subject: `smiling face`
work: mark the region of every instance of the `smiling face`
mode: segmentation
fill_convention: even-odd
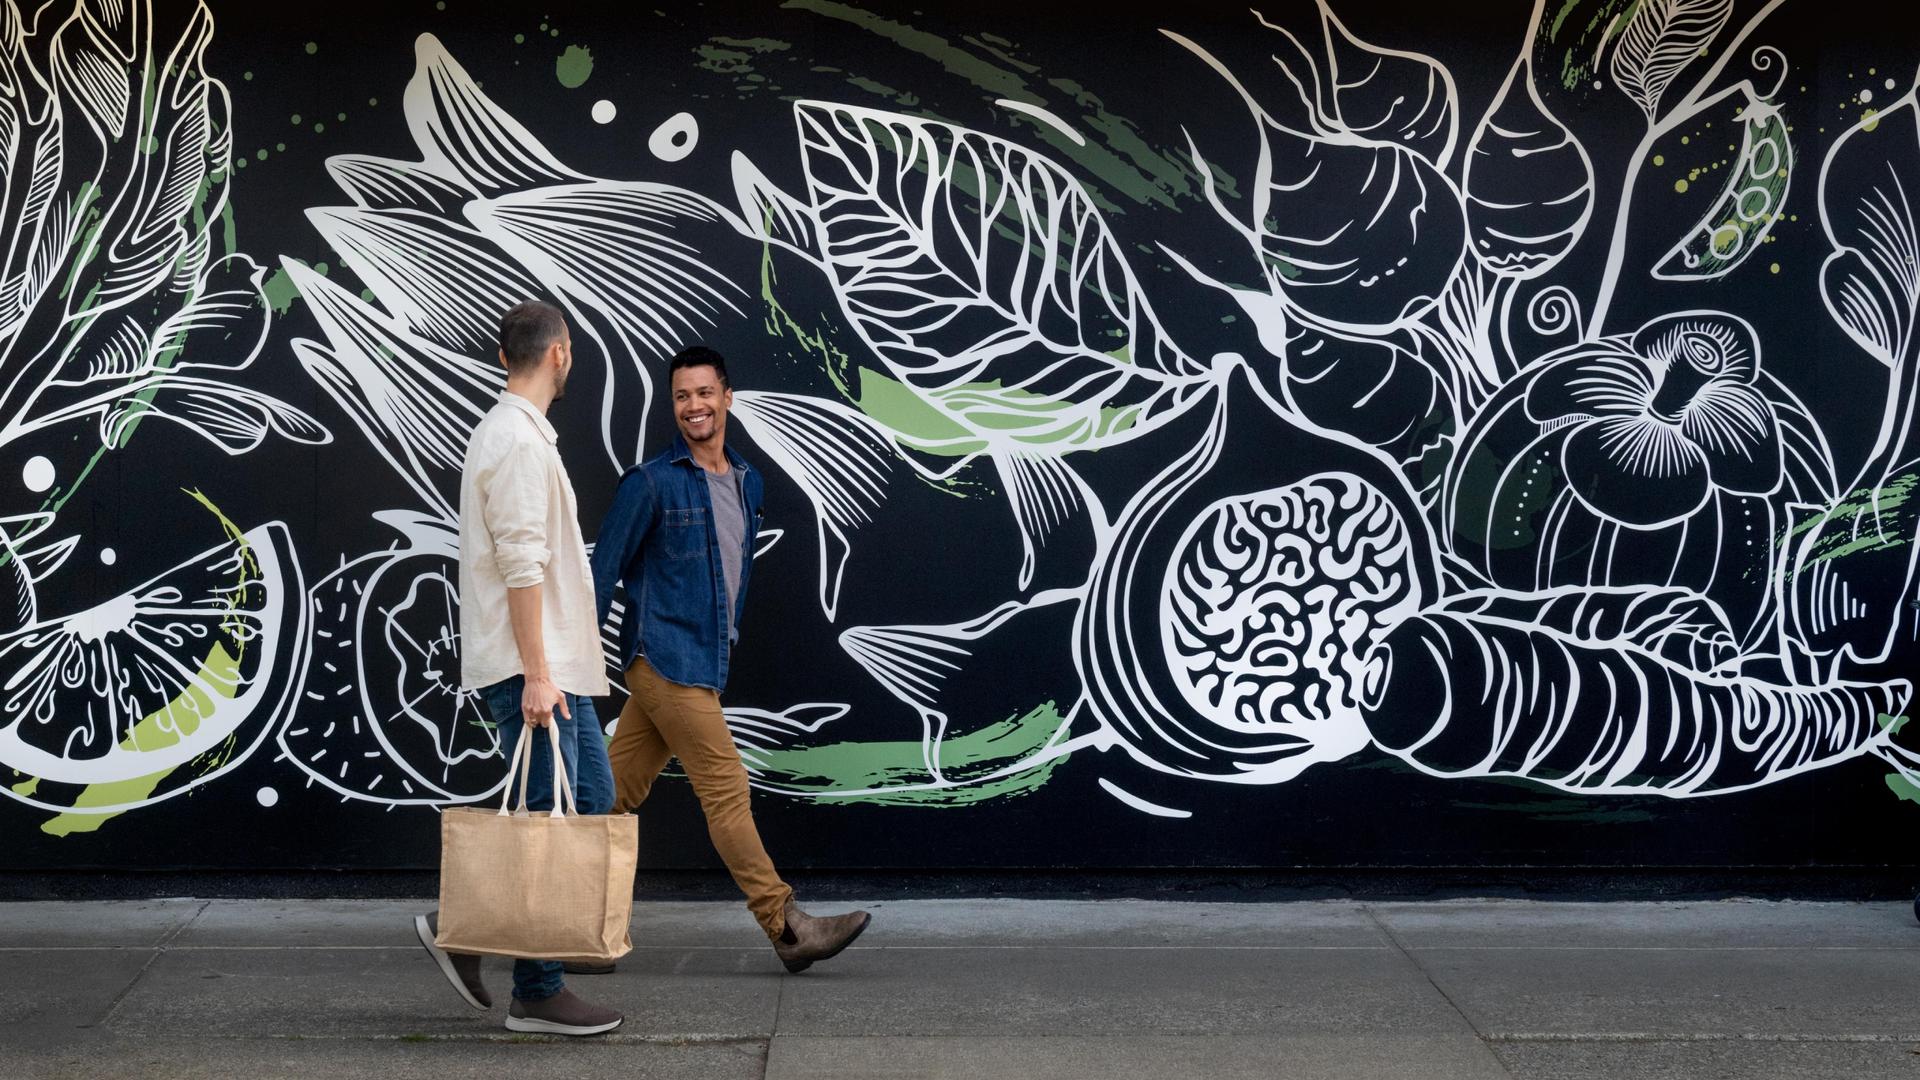
[[[732,391],[721,382],[716,368],[706,365],[678,368],[672,373],[671,390],[676,426],[689,446],[708,444],[723,446],[727,413],[732,401]]]

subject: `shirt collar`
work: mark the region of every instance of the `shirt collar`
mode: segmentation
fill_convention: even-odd
[[[545,440],[550,444],[557,444],[557,432],[539,408],[531,401],[517,394],[503,391],[498,399],[498,403],[516,408],[530,417]]]
[[[693,467],[698,468],[697,463],[693,462],[690,450],[683,436],[676,432],[668,451],[668,460],[675,463],[684,462]],[[730,446],[726,446],[723,450],[731,468],[750,472],[750,467],[743,457]]]

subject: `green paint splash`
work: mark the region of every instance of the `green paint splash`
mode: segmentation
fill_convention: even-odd
[[[966,42],[1001,62],[997,63],[940,35],[833,0],[788,0],[782,6],[846,22],[930,60],[984,92],[991,100],[1004,98],[1049,109],[1048,91],[1065,95],[1079,115],[1063,117],[1100,135],[1106,142],[1090,140],[1083,146],[1052,126],[1025,115],[1010,114],[1007,122],[1025,127],[1057,155],[1081,165],[1101,181],[1104,186],[1139,204],[1155,203],[1177,209],[1178,200],[1199,198],[1197,171],[1181,156],[1164,155],[1140,136],[1134,123],[1106,109],[1101,99],[1070,79],[1048,79],[1036,86],[1026,78],[1040,69],[1014,59],[1003,49],[984,43],[1003,40],[983,35]],[[1097,188],[1088,192],[1103,212],[1125,212]],[[1215,169],[1215,182],[1231,196],[1236,195],[1234,178]],[[873,81],[873,92],[900,99],[891,88]]]
[[[1803,534],[1816,527],[1833,526],[1830,532],[1825,531],[1803,562],[1801,569],[1823,562],[1869,551],[1883,550],[1905,546],[1909,541],[1908,532],[1871,528],[1862,529],[1854,536],[1854,523],[1877,514],[1884,518],[1907,504],[1920,484],[1920,474],[1907,473],[1876,489],[1857,489],[1822,513],[1812,516],[1787,531],[1783,539]],[[1911,517],[1908,510],[1902,517]]]
[[[1902,800],[1920,804],[1920,787],[1899,773],[1890,773],[1885,778],[1885,782],[1890,791],[1897,797]]]
[[[594,67],[594,62],[590,49],[577,45],[571,45],[556,59],[555,66],[556,77],[562,86],[571,89],[579,88],[590,78]]]
[[[237,696],[241,678],[239,657],[228,652],[222,643],[215,641],[198,670],[196,680],[179,695],[132,726],[120,749],[146,753],[163,749],[196,732],[202,717],[212,715],[217,706],[206,688],[227,700]],[[76,812],[63,813],[42,824],[41,832],[58,837],[95,831],[121,812],[85,813],[86,808],[137,802],[146,798],[175,770],[169,770],[120,781],[86,786],[72,804]],[[209,753],[232,752],[227,746]],[[225,762],[217,759],[210,763],[215,767]]]
[[[1593,62],[1607,43],[1629,24],[1639,8],[1641,0],[1564,0],[1551,18],[1542,23],[1539,46],[1560,46],[1559,66],[1561,86],[1572,91],[1593,79],[1596,73]]]
[[[783,750],[743,750],[743,755],[765,778],[796,792],[827,797],[849,792],[836,800],[874,805],[952,807],[1030,793],[1046,783],[1065,756],[1055,757],[1031,769],[977,784],[966,783],[1038,753],[1061,731],[1064,721],[1054,702],[1049,701],[1022,715],[1011,716],[964,735],[941,741],[936,757],[943,774],[964,784],[954,788],[914,789],[909,786],[927,782],[925,751],[920,741],[851,742]]]
[[[290,310],[293,300],[299,296],[299,292],[290,275],[282,268],[276,270],[264,280],[262,287],[263,295],[273,313],[284,315]]]
[[[723,36],[715,36],[708,40],[719,45],[745,50],[751,53],[764,55],[769,53],[790,51],[792,47],[790,43],[771,38],[762,37],[750,38],[735,38]]]

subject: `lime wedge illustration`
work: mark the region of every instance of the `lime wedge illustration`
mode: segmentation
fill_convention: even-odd
[[[0,764],[32,779],[0,789],[28,804],[68,814],[106,815],[163,800],[226,772],[248,757],[304,680],[306,609],[300,572],[285,527],[273,522],[243,534],[226,522],[229,540],[112,599],[69,617],[35,621],[0,638]]]

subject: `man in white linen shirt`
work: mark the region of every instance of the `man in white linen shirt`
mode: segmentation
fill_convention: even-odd
[[[604,814],[612,808],[613,784],[602,732],[591,698],[609,692],[597,625],[594,590],[571,483],[557,450],[557,434],[544,414],[562,395],[572,364],[568,331],[561,311],[549,304],[528,301],[505,313],[500,329],[500,359],[508,373],[506,390],[474,430],[463,464],[459,511],[459,572],[462,687],[480,692],[498,729],[506,758],[511,761],[519,738],[532,737],[532,729],[557,724],[566,772],[581,813]],[[510,1030],[575,1035],[601,1034],[622,1024],[621,1013],[582,1000],[565,987],[561,962],[515,960],[514,991],[505,1026]],[[434,945],[438,913],[415,917],[416,934],[459,994],[476,1009],[491,1007],[476,955],[447,953]],[[552,809],[551,741],[543,735],[534,740],[528,792],[529,809]]]

